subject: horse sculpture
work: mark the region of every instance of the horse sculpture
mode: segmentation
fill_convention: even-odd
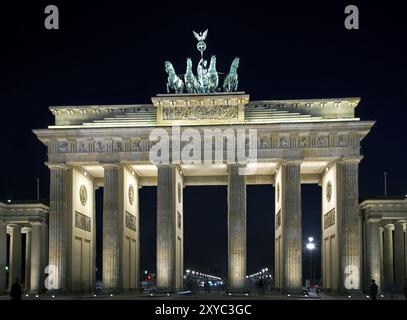
[[[199,85],[198,81],[194,75],[192,69],[192,62],[191,58],[188,58],[187,61],[187,65],[186,72],[184,76],[184,79],[186,90],[189,93],[195,93],[199,92]]]
[[[170,88],[174,90],[176,92],[175,93],[179,94],[183,93],[184,87],[184,82],[178,76],[175,72],[173,65],[169,61],[165,61],[165,69],[168,75],[167,84],[167,93],[170,93]]]
[[[224,81],[223,88],[224,91],[227,92],[237,91],[238,85],[238,76],[237,71],[239,64],[240,59],[237,56],[233,61],[231,65],[229,74],[226,77]]]
[[[214,92],[217,90],[219,83],[219,77],[216,68],[216,56],[213,55],[211,58],[210,64],[207,75],[208,77],[208,91],[210,92]]]

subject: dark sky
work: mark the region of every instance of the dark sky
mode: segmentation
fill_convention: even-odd
[[[360,195],[383,195],[383,172],[388,171],[388,192],[395,195],[407,195],[406,144],[407,73],[406,22],[402,8],[393,0],[376,6],[371,2],[326,1],[323,5],[310,1],[266,1],[267,5],[251,1],[246,3],[219,1],[212,3],[207,1],[171,2],[164,4],[154,1],[115,1],[13,1],[0,7],[0,55],[1,161],[0,199],[33,199],[36,195],[36,177],[41,179],[41,198],[48,199],[49,171],[43,164],[46,159],[46,150],[31,132],[31,128],[44,128],[54,121],[47,106],[54,105],[141,103],[150,102],[150,97],[164,92],[166,79],[162,61],[168,59],[182,72],[186,57],[198,58],[192,31],[209,29],[207,54],[217,54],[218,69],[227,71],[234,56],[241,57],[239,71],[240,89],[250,94],[252,100],[261,99],[325,98],[359,96],[363,99],[356,113],[361,119],[378,121],[362,145],[364,160],[360,166]],[[185,191],[185,266],[201,266],[214,273],[225,273],[227,269],[226,187],[187,187]],[[273,264],[274,190],[272,186],[248,186],[248,273]],[[155,263],[155,219],[156,199],[155,188],[141,188],[142,268],[153,268]],[[311,234],[318,237],[320,232],[320,187],[303,185],[303,227],[304,239]],[[360,10],[360,30],[347,31],[344,27],[344,9],[346,4],[357,4]],[[44,7],[49,4],[58,5],[60,13],[60,30],[49,31],[44,28]],[[305,257],[304,272],[308,271]],[[98,205],[98,218],[102,214]],[[212,201],[202,201],[207,196]]]

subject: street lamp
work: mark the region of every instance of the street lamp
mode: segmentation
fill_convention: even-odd
[[[313,242],[313,237],[309,237],[308,240],[309,241],[306,245],[306,247],[309,251],[310,257],[310,279],[312,279],[312,252],[315,248],[315,244]]]

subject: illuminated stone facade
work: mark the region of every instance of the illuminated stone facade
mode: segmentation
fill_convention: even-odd
[[[39,203],[18,203],[13,201],[9,203],[0,203],[0,294],[5,294],[18,277],[24,291],[39,292],[44,289],[44,282],[45,276],[44,272],[48,259],[48,213],[49,209],[46,205]],[[22,245],[22,234],[25,234],[25,246]],[[8,251],[7,248],[7,238],[8,234],[10,238]],[[25,270],[23,275],[22,265],[25,264]],[[25,248],[25,256],[23,256],[22,248]],[[7,252],[9,252],[9,256],[7,260]]]
[[[243,92],[230,93],[161,95],[152,98],[152,104],[131,105],[79,106],[50,107],[55,117],[55,125],[33,131],[48,148],[48,165],[51,171],[50,237],[49,262],[58,268],[59,283],[58,289],[72,291],[94,287],[95,253],[95,238],[94,189],[104,186],[103,282],[106,290],[115,291],[137,288],[139,281],[139,245],[138,189],[144,186],[157,186],[157,286],[164,290],[178,290],[182,288],[183,261],[183,188],[192,185],[228,185],[228,234],[229,288],[234,291],[244,290],[246,283],[246,184],[273,184],[275,188],[275,213],[277,217],[275,244],[275,277],[277,287],[284,291],[300,290],[302,283],[301,183],[321,184],[322,188],[322,222],[329,212],[329,226],[322,227],[323,237],[322,241],[324,288],[333,290],[360,289],[360,279],[362,254],[358,200],[358,164],[361,159],[360,142],[368,134],[374,122],[357,119],[353,113],[360,100],[356,98],[271,101],[253,101]],[[210,164],[174,162],[167,164],[151,164],[149,152],[155,143],[148,138],[153,129],[171,130],[171,126],[177,126],[181,133],[192,127],[202,133],[207,129],[232,130],[256,130],[256,162],[226,161]],[[250,145],[246,140],[245,151],[250,153]],[[78,213],[80,218],[77,227],[74,222]],[[238,169],[247,169],[243,176]],[[182,141],[180,147],[184,147],[187,141]]]

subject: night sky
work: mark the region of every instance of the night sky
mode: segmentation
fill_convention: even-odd
[[[30,130],[44,128],[53,123],[53,115],[47,110],[50,105],[120,104],[149,103],[152,96],[165,92],[166,77],[163,61],[169,59],[179,73],[183,73],[186,57],[192,57],[195,65],[199,57],[192,31],[209,30],[206,55],[217,54],[218,71],[227,72],[234,57],[240,56],[239,89],[250,94],[252,100],[350,97],[358,96],[362,98],[356,114],[364,120],[377,120],[376,125],[362,144],[362,152],[365,158],[360,165],[360,195],[383,195],[383,172],[388,171],[388,194],[407,195],[406,151],[407,79],[406,21],[403,9],[389,0],[376,6],[371,3],[328,1],[323,5],[307,1],[267,1],[268,5],[251,1],[246,6],[235,2],[218,1],[214,3],[202,1],[160,3],[159,2],[117,1],[15,1],[0,6],[0,57],[1,161],[0,200],[36,199],[36,177],[41,178],[41,199],[49,199],[49,171],[44,165],[47,151]],[[185,268],[200,268],[201,272],[227,275],[227,210],[226,187],[188,187],[184,189]],[[248,273],[257,272],[260,268],[274,266],[274,186],[247,186],[248,242]],[[155,242],[156,188],[144,187],[140,190],[141,240],[141,268],[155,269]],[[320,227],[321,189],[316,185],[304,185],[302,189],[303,238],[314,235],[319,243]],[[344,28],[345,4],[357,4],[360,11],[360,30],[349,31]],[[57,5],[60,12],[60,30],[45,30],[44,25],[44,7],[49,4]],[[97,250],[101,253],[101,191],[97,193],[98,234]],[[308,254],[303,263],[304,274],[308,274]],[[316,276],[321,273],[317,262]],[[315,254],[314,262],[321,258]]]

